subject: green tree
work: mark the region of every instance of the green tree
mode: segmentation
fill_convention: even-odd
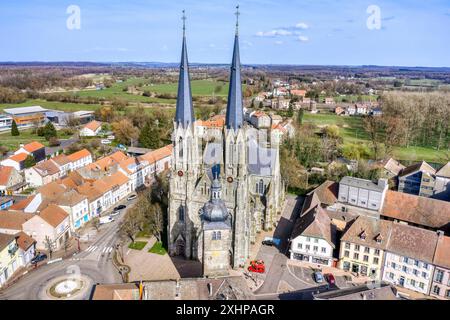
[[[29,154],[24,161],[24,166],[25,168],[29,168],[33,167],[36,163],[35,158],[34,159],[33,155]]]
[[[49,138],[55,137],[56,139],[57,135],[57,132],[53,124],[54,123],[49,122],[44,126],[43,133],[43,134],[46,140],[48,141],[51,139]]]
[[[304,111],[301,107],[300,109],[297,113],[297,119],[296,117],[297,123],[298,124],[296,125],[301,126],[303,122],[304,112]]]
[[[13,120],[11,128],[11,135],[14,136],[19,136],[20,134],[20,132],[19,131],[16,123],[15,120]]]
[[[144,126],[140,132],[139,138],[139,142],[141,146],[145,148],[156,149],[160,147],[160,137],[158,128],[154,125],[151,125],[149,121],[144,125]]]

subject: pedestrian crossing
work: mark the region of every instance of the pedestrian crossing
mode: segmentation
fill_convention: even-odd
[[[104,247],[92,245],[93,246],[89,246],[85,251],[90,253],[95,252],[98,250],[98,252],[105,253],[111,253],[113,249],[113,247],[111,246],[106,246]]]

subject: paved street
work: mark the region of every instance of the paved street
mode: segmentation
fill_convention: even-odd
[[[91,279],[90,287],[96,283],[118,283],[122,282],[122,278],[112,263],[112,258],[118,235],[119,224],[125,215],[125,211],[121,211],[120,215],[114,217],[115,221],[100,227],[99,232],[93,231],[88,232],[90,237],[82,236],[80,242],[81,251],[70,258],[50,264],[43,264],[37,269],[31,271],[20,279],[13,285],[0,292],[0,300],[5,299],[37,299],[42,298],[42,292],[47,284],[56,277],[73,272],[79,268],[81,274]],[[127,204],[127,209],[131,207],[136,200],[127,202],[126,199],[115,205],[122,204]],[[89,299],[90,289],[81,299]]]

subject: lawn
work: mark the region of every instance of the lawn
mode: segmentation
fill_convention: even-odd
[[[164,248],[162,243],[161,242],[157,242],[151,247],[148,252],[157,254],[161,255],[165,255],[167,252],[165,248]]]
[[[147,242],[145,241],[136,241],[131,243],[130,243],[128,247],[128,248],[136,250],[141,250],[146,246]]]
[[[23,130],[25,131],[20,131],[20,135],[18,136],[12,136],[10,131],[7,131],[0,133],[0,144],[9,148],[9,150],[16,150],[18,149],[20,144],[26,144],[32,141],[37,141],[41,143],[46,146],[48,146],[48,141],[46,141],[44,137],[37,136],[36,134],[33,134],[31,130]]]
[[[340,129],[341,136],[343,137],[344,143],[363,143],[368,144],[369,142],[367,133],[364,130],[362,118],[358,117],[339,116],[330,113],[320,114],[315,114],[305,113],[304,118],[304,123],[312,123],[320,127],[331,125],[337,125]],[[412,146],[408,148],[404,147],[396,147],[393,151],[393,157],[398,160],[411,161],[420,161],[424,160],[430,162],[446,163],[449,151],[444,150],[439,151],[431,147],[420,147]]]

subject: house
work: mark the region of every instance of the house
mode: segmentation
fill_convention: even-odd
[[[375,107],[377,108],[372,108],[369,113],[370,114],[373,116],[381,116],[383,113],[381,108],[379,107]]]
[[[225,122],[225,115],[216,115],[207,120],[197,120],[195,123],[195,129],[199,137],[203,137],[207,134],[213,136],[219,136],[222,129],[223,129]]]
[[[393,284],[400,288],[404,288],[418,292],[427,295],[429,294],[434,271],[433,260],[438,238],[438,234],[436,232],[419,228],[412,226],[394,222],[392,225],[391,234],[387,241],[382,280]]]
[[[24,180],[22,176],[17,169],[11,166],[0,166],[0,195],[10,195],[19,187],[17,186],[23,185]]]
[[[67,156],[67,157],[71,164],[70,165],[70,170],[76,170],[80,168],[84,167],[92,163],[92,155],[87,149],[83,149],[79,151],[78,151]]]
[[[130,182],[130,186],[133,191],[140,187],[144,185],[147,177],[150,173],[150,165],[149,161],[142,157],[130,157],[121,161],[119,164],[119,170],[123,173],[129,178]]]
[[[344,115],[345,113],[345,109],[343,107],[339,106],[337,106],[334,110],[335,114],[338,115]]]
[[[423,196],[424,197],[429,197],[433,195],[433,191],[434,187],[436,170],[430,165],[424,161],[409,166],[404,169],[400,172],[399,177],[398,191],[400,192]]]
[[[109,174],[117,172],[119,169],[119,163],[124,160],[128,158],[122,151],[117,151],[112,154],[99,159],[95,162],[91,163],[86,166],[79,168],[78,172],[84,177],[86,178],[99,179]]]
[[[71,166],[72,164],[69,158],[64,154],[59,154],[61,155],[57,155],[50,158],[49,161],[51,161],[59,168],[61,175],[62,176],[63,176],[67,175],[70,171],[72,167]]]
[[[365,115],[369,114],[369,112],[370,110],[368,106],[364,104],[356,104],[356,114],[361,115]]]
[[[333,250],[335,249],[336,233],[335,228],[326,212],[318,204],[301,215],[296,222],[291,236],[290,259],[303,261],[315,264],[329,266],[333,266]]]
[[[14,153],[15,155],[23,153],[24,154],[33,156],[36,162],[36,163],[45,160],[46,156],[45,150],[45,146],[39,142],[33,141],[33,142],[23,145]]]
[[[24,232],[36,241],[36,249],[41,250],[47,250],[50,243],[52,246],[53,250],[58,250],[64,247],[64,242],[71,237],[69,216],[67,212],[57,205],[53,204],[49,204],[45,209],[36,214],[32,214],[30,218],[23,223],[23,232]]]
[[[261,111],[255,111],[251,113],[249,121],[255,128],[269,128],[271,125],[271,120],[270,118],[265,112]]]
[[[95,116],[94,111],[89,111],[79,110],[81,111],[76,111],[72,113],[73,118],[77,120],[82,124],[84,124],[88,123],[93,120]]]
[[[35,256],[36,252],[36,240],[35,240],[25,233],[23,232],[18,232],[20,233],[16,234],[17,240],[17,244],[19,248],[19,260],[21,265],[24,266],[28,265]]]
[[[338,201],[342,204],[348,204],[362,208],[375,211],[381,210],[388,187],[388,183],[386,179],[379,179],[377,184],[369,180],[368,180],[346,176],[342,178],[339,184],[339,188]]]
[[[24,127],[29,127],[37,125],[35,124],[41,125],[45,123],[45,114],[48,110],[43,108],[40,106],[31,106],[27,107],[11,108],[4,109],[5,113],[13,118],[19,128]]]
[[[303,97],[301,98],[305,97],[305,96],[307,92],[306,90],[298,89],[294,89],[290,91],[291,95],[294,96],[299,97]]]
[[[23,229],[23,224],[27,221],[33,217],[33,214],[19,211],[0,211],[0,233],[14,235],[22,231]]]
[[[273,92],[273,96],[276,97],[284,96],[288,95],[288,90],[284,87],[277,87],[275,88],[274,88]]]
[[[357,111],[356,107],[353,105],[349,106],[347,106],[345,113],[347,115],[351,116],[356,115],[356,111]]]
[[[403,222],[415,226],[436,231],[437,230],[443,230],[446,234],[450,234],[450,203],[445,201],[422,197],[394,191],[387,190],[381,214],[384,219]]]
[[[5,210],[12,206],[14,202],[13,198],[6,196],[7,197],[1,196],[0,197],[0,210]]]
[[[443,232],[438,232],[438,239],[436,249],[434,256],[433,263],[435,267],[431,288],[430,295],[437,298],[443,299],[450,299],[450,237],[444,236]]]
[[[335,104],[335,102],[333,98],[332,97],[328,97],[324,99],[326,100],[324,101],[326,105],[330,105]]]
[[[281,97],[278,97],[272,104],[272,108],[282,110],[287,110],[289,107],[290,101],[289,99],[285,99]]]
[[[28,155],[24,153],[18,153],[20,154],[15,154],[6,159],[1,161],[0,165],[7,167],[12,167],[16,170],[18,171],[22,171],[25,167],[25,160],[27,159]]]
[[[382,162],[382,171],[383,169],[382,175],[388,179],[391,179],[398,176],[402,170],[404,170],[406,167],[396,160],[392,158],[390,158]]]
[[[101,131],[102,127],[102,123],[94,120],[86,124],[79,132],[80,136],[89,137],[93,137],[98,135]]]
[[[91,218],[99,216],[102,212],[109,208],[111,204],[107,200],[109,195],[110,198],[110,193],[107,187],[100,188],[98,183],[97,184],[92,181],[84,183],[80,186],[76,187],[77,192],[82,195],[86,196],[88,200],[89,210],[89,214]]]
[[[385,249],[390,236],[392,222],[375,218],[371,218],[363,216],[358,216],[352,223],[350,227],[346,230],[341,239],[339,258],[339,268],[356,273],[360,275],[369,277],[373,280],[380,280],[382,275],[383,258]]]
[[[69,190],[60,195],[57,199],[53,199],[54,202],[68,213],[70,218],[70,223],[72,231],[73,231],[81,227],[90,220],[89,209],[89,205],[88,198],[84,195],[79,194],[76,190]]]
[[[25,179],[27,183],[28,183],[30,187],[39,187],[49,183],[56,180],[62,176],[62,174],[58,166],[54,162],[50,160],[45,161],[41,162],[30,168],[24,170]]]
[[[106,184],[107,188],[112,190],[112,204],[114,204],[125,198],[129,194],[133,191],[129,183],[129,178],[121,172],[115,172],[117,173],[105,177],[101,180]]]
[[[283,120],[283,119],[280,115],[274,114],[270,114],[271,123],[272,127],[274,125],[280,124]]]
[[[433,194],[432,196],[433,198],[443,200],[450,201],[450,160],[448,163],[443,166],[436,172],[435,177],[435,182],[433,190]]]
[[[0,287],[2,287],[18,269],[20,267],[19,250],[17,243],[17,239],[16,235],[6,234],[0,233]]]

